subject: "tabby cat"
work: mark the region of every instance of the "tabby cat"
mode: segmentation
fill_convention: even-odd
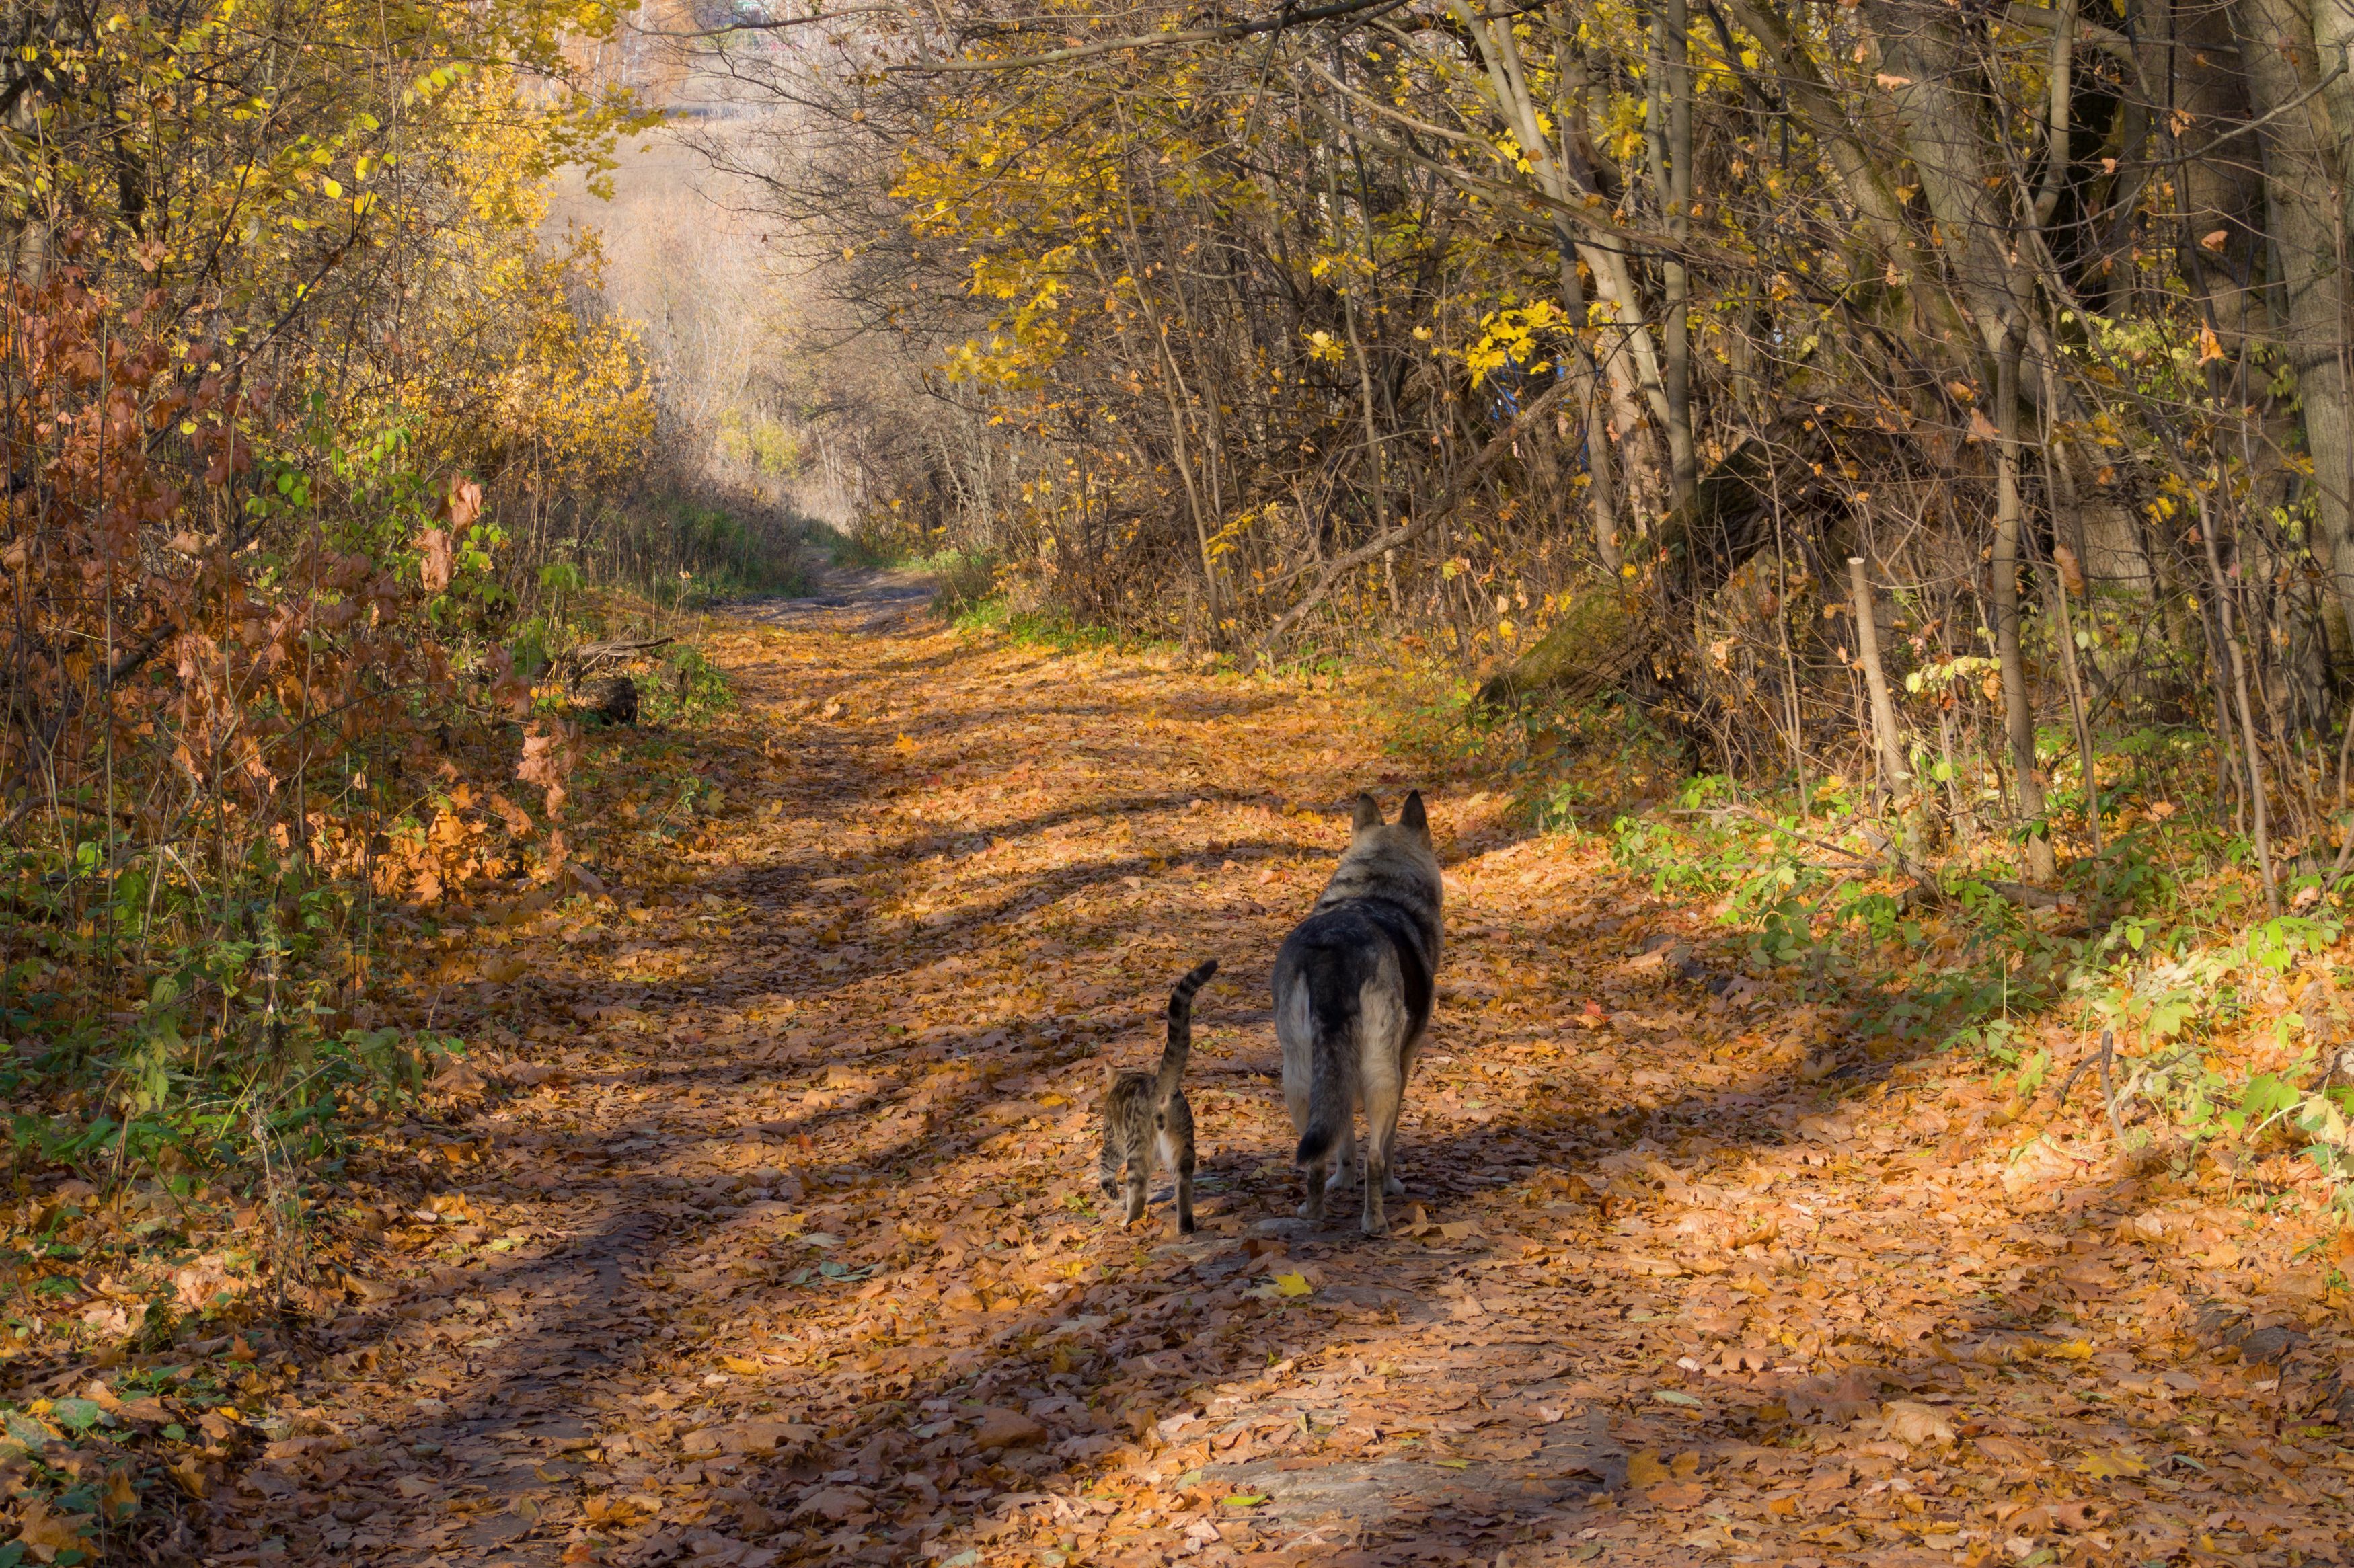
[[[1193,1117],[1180,1083],[1190,1054],[1192,1003],[1198,990],[1217,971],[1218,962],[1212,959],[1193,969],[1173,988],[1167,1006],[1167,1042],[1156,1072],[1106,1070],[1106,1091],[1100,1105],[1106,1132],[1100,1167],[1102,1193],[1108,1199],[1119,1192],[1122,1166],[1126,1169],[1126,1206],[1122,1224],[1133,1224],[1145,1212],[1148,1185],[1156,1160],[1175,1175],[1179,1233],[1191,1234],[1195,1229],[1192,1195],[1196,1161]]]

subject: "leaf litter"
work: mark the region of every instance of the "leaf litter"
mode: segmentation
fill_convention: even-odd
[[[413,1000],[478,1045],[434,1104],[354,1167],[355,1208],[321,1235],[307,1326],[261,1325],[134,1375],[87,1370],[6,1418],[14,1475],[72,1456],[81,1489],[16,1510],[19,1560],[66,1561],[143,1504],[127,1456],[143,1442],[212,1563],[1062,1563],[2331,1561],[2347,1544],[2346,1245],[2311,1187],[2259,1168],[2153,1172],[2116,1158],[2099,1117],[2028,1128],[1983,1066],[1959,1055],[1840,1069],[1842,1019],[1770,977],[1722,994],[1704,984],[1710,923],[1621,876],[1591,840],[1520,837],[1477,778],[1409,773],[1363,694],[1190,672],[1172,658],[992,642],[858,609],[748,615],[707,640],[742,703],[703,731],[593,736],[577,790],[575,863],[556,889],[468,912],[409,974]],[[1274,950],[1343,846],[1350,794],[1426,788],[1448,870],[1450,940],[1432,1039],[1407,1098],[1394,1236],[1301,1233],[1264,985]],[[1091,1094],[1102,1065],[1147,1061],[1170,980],[1211,955],[1227,966],[1201,1000],[1189,1085],[1203,1148],[1197,1237],[1176,1239],[1164,1185],[1136,1231],[1119,1231],[1094,1185]]]

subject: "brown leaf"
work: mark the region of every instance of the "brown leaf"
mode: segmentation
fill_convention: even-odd
[[[681,1440],[683,1448],[688,1453],[769,1454],[780,1448],[815,1441],[820,1435],[818,1427],[776,1420],[755,1420],[693,1432]]]
[[[2079,560],[2073,549],[2065,544],[2055,544],[2052,548],[2053,558],[2068,594],[2081,598],[2085,591],[2086,582]]]
[[[25,1505],[20,1520],[16,1539],[37,1561],[45,1563],[53,1562],[60,1552],[69,1550],[87,1551],[85,1531],[90,1516],[52,1511],[48,1500],[36,1497]]]
[[[420,580],[427,592],[439,594],[448,588],[453,577],[454,556],[451,535],[446,529],[433,528],[421,531],[418,542],[420,554]]]
[[[441,498],[437,506],[436,516],[455,530],[464,530],[478,517],[482,508],[483,492],[480,482],[461,473],[452,472],[444,482]]]
[[[992,1406],[983,1412],[973,1434],[976,1445],[982,1448],[1034,1446],[1044,1442],[1047,1435],[1044,1426],[1023,1412]]]
[[[1833,1425],[1843,1425],[1878,1410],[1877,1381],[1850,1367],[1833,1381],[1812,1379],[1789,1390],[1786,1401],[1794,1419],[1804,1420],[1815,1415]]]
[[[1648,1450],[1632,1456],[1628,1462],[1628,1481],[1631,1486],[1649,1487],[1670,1479],[1671,1472],[1656,1452]]]
[[[1990,1459],[2006,1466],[2023,1467],[2040,1467],[2045,1462],[2040,1453],[2031,1446],[2016,1438],[1996,1435],[1974,1438],[1975,1446]]]
[[[812,1494],[793,1513],[795,1519],[815,1515],[836,1523],[870,1510],[870,1499],[860,1491],[842,1486],[828,1486]]]
[[[1685,1510],[1696,1506],[1707,1496],[1707,1488],[1695,1481],[1670,1481],[1650,1487],[1646,1495],[1653,1505],[1670,1510]]]
[[[1914,1446],[1949,1446],[1956,1441],[1955,1429],[1944,1414],[1933,1406],[1911,1401],[1896,1401],[1884,1405],[1882,1412],[1886,1429],[1893,1437]]]

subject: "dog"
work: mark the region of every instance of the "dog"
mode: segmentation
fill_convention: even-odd
[[[1419,792],[1408,794],[1395,823],[1385,823],[1377,801],[1361,793],[1354,806],[1352,842],[1309,916],[1288,934],[1275,960],[1272,990],[1286,1101],[1299,1140],[1294,1160],[1307,1178],[1302,1216],[1321,1227],[1331,1156],[1340,1155],[1328,1184],[1344,1186],[1354,1167],[1354,1111],[1361,1103],[1366,1113],[1362,1231],[1375,1237],[1386,1233],[1384,1196],[1404,1191],[1392,1173],[1393,1142],[1404,1089],[1429,1022],[1443,941],[1443,881]]]

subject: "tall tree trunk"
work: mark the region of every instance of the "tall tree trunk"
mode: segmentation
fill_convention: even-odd
[[[2344,621],[2354,618],[2354,414],[2346,358],[2348,326],[2347,168],[2342,147],[2348,127],[2333,126],[2330,104],[2315,91],[2324,71],[2346,58],[2320,60],[2316,21],[2321,20],[2335,42],[2348,35],[2340,0],[2313,0],[2327,15],[2319,19],[2299,0],[2234,0],[2232,11],[2253,111],[2270,118],[2258,131],[2263,150],[2268,221],[2281,267],[2283,352],[2296,380],[2315,489],[2317,554],[2334,588],[2338,622],[2331,630],[2340,665],[2354,658]]]
[[[1691,394],[1689,281],[1682,249],[1690,240],[1692,197],[1692,89],[1687,0],[1662,0],[1655,26],[1656,53],[1665,89],[1655,100],[1665,111],[1663,169],[1659,171],[1659,196],[1667,210],[1667,228],[1672,249],[1661,259],[1662,326],[1662,377],[1674,506],[1681,508],[1690,503],[1698,482]]]
[[[2022,333],[2016,320],[1999,345],[1996,397],[1999,426],[1996,532],[1992,553],[1992,593],[1999,667],[2007,735],[2020,810],[2031,825],[2027,848],[2027,875],[2031,881],[2048,881],[2056,874],[2056,863],[2042,820],[2047,805],[2036,766],[2033,715],[2027,690],[2021,644],[2018,578],[2023,509],[2019,484],[2019,369]]]

